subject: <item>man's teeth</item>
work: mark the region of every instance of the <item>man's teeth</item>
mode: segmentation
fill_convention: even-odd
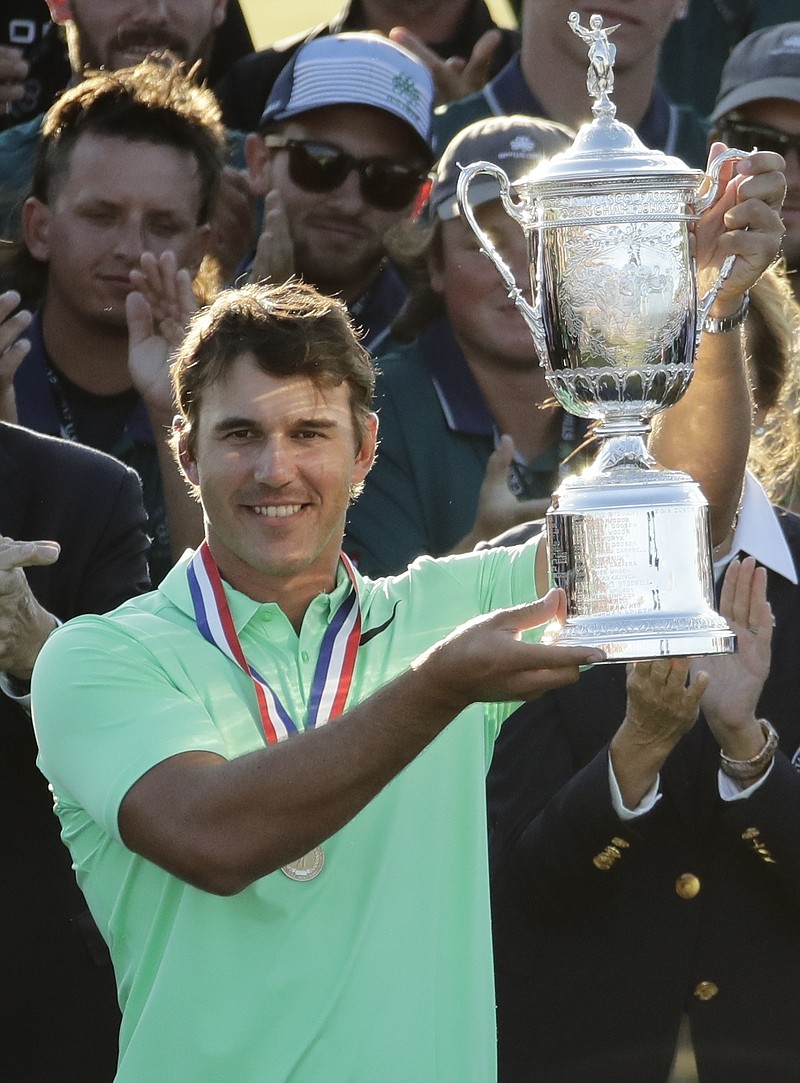
[[[300,511],[302,507],[301,503],[295,505],[263,506],[254,506],[253,509],[257,514],[269,517],[287,517]]]

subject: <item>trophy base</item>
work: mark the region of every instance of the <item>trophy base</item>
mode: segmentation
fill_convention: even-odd
[[[546,517],[551,574],[554,584],[566,590],[567,610],[565,623],[552,622],[545,630],[543,643],[598,647],[606,653],[606,662],[624,662],[656,658],[730,653],[736,649],[736,637],[714,608],[714,591],[707,504],[698,485],[685,473],[655,469],[627,462],[600,473],[589,470],[584,476],[567,479],[557,491]]]
[[[569,620],[564,624],[553,622],[546,627],[541,642],[549,645],[597,647],[606,653],[605,664],[646,660],[664,657],[684,657],[731,653],[736,650],[736,637],[721,618],[714,621],[697,618],[683,622],[674,618],[660,621],[651,616],[646,622],[635,626],[629,621]]]

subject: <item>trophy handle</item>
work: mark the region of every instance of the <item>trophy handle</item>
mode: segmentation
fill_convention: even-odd
[[[703,196],[698,198],[694,206],[695,213],[699,215],[714,203],[718,195],[720,170],[723,164],[728,161],[741,160],[747,156],[746,152],[733,148],[716,155],[710,162],[706,176],[710,184],[709,189]],[[736,260],[736,255],[729,255],[723,262],[718,275],[710,290],[698,301],[695,334],[695,349],[699,344],[703,325],[720,289],[728,277]]]
[[[490,259],[498,271],[508,291],[508,295],[522,315],[532,336],[535,348],[541,361],[547,356],[546,338],[538,298],[533,306],[527,302],[510,269],[487,234],[478,223],[468,198],[469,186],[477,175],[484,174],[492,176],[500,186],[500,197],[507,214],[514,219],[525,229],[525,224],[519,206],[512,198],[509,179],[503,169],[490,162],[480,161],[463,168],[459,176],[457,186],[457,199],[461,213],[480,243],[480,251]]]

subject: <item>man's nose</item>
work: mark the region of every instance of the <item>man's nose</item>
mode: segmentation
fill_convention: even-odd
[[[348,173],[340,185],[327,197],[341,209],[352,212],[362,210],[365,203],[361,190],[361,179],[357,169],[353,168]]]
[[[259,452],[254,473],[256,481],[274,488],[284,485],[292,478],[292,458],[290,450],[282,439],[272,438],[264,442]]]
[[[115,245],[115,253],[128,261],[138,261],[142,254],[146,249],[141,222],[134,218],[128,218],[119,225]]]

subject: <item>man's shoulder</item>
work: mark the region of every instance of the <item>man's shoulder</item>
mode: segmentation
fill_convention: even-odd
[[[7,162],[15,158],[21,158],[34,154],[39,142],[43,117],[43,113],[29,121],[13,126],[0,133],[0,160]]]
[[[674,153],[689,165],[698,168],[704,168],[707,160],[709,125],[708,121],[701,117],[691,105],[685,104],[678,104],[673,102],[670,107],[674,112],[676,128]]]
[[[419,381],[429,379],[428,372],[423,353],[418,338],[409,343],[397,345],[388,353],[381,355],[377,363],[376,386],[380,388],[395,388],[402,393],[407,380]]]
[[[69,479],[75,482],[97,483],[106,480],[120,483],[125,476],[135,474],[130,468],[112,456],[93,448],[6,422],[0,422],[0,445],[7,461],[41,479],[49,488],[57,478]]]
[[[19,221],[23,199],[28,195],[40,136],[42,115],[8,129],[0,134],[0,228],[4,236],[13,237],[19,233]]]
[[[432,130],[434,147],[439,154],[457,134],[471,123],[495,115],[485,88],[464,97],[440,106],[435,110]]]

